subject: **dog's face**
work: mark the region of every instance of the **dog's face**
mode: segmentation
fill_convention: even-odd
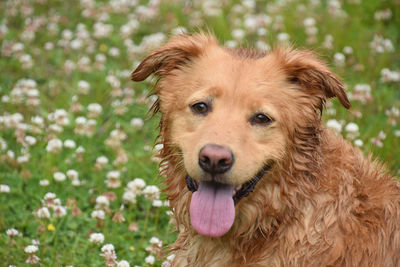
[[[170,92],[165,91],[160,94],[161,102],[163,97],[175,99],[174,106],[168,112],[171,117],[171,141],[179,147],[182,152],[185,168],[190,177],[198,181],[212,181],[239,186],[250,180],[271,161],[276,161],[282,158],[286,147],[286,138],[282,124],[283,120],[280,110],[280,104],[275,97],[282,88],[289,87],[283,75],[271,70],[266,69],[266,64],[261,60],[242,60],[233,56],[227,52],[216,49],[193,61],[190,67],[190,71],[184,72],[178,76],[168,77],[163,81],[167,84],[175,84]]]
[[[177,148],[189,179],[194,180],[194,190],[199,190],[193,195],[191,209],[192,224],[199,233],[212,236],[222,236],[233,224],[234,208],[230,199],[237,201],[250,190],[271,166],[280,163],[291,149],[297,126],[306,126],[310,121],[317,120],[326,98],[338,96],[343,105],[349,106],[342,85],[324,65],[308,52],[281,50],[267,54],[256,53],[243,50],[228,50],[219,46],[213,38],[205,35],[183,36],[177,37],[145,59],[132,75],[133,80],[142,80],[153,72],[161,78],[156,88],[159,99],[159,108],[163,116],[164,125],[167,124],[168,145]],[[222,213],[217,218],[206,214],[211,211]]]

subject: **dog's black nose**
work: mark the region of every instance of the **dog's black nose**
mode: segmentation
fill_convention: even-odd
[[[229,148],[222,146],[214,144],[207,144],[200,150],[199,155],[199,165],[204,171],[209,173],[213,175],[215,174],[219,174],[223,173],[227,171],[232,167],[234,159],[233,153]]]

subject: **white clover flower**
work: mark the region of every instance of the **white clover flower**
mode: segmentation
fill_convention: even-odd
[[[32,255],[31,254],[25,262],[28,263],[33,264],[37,264],[40,260],[41,259],[37,256],[33,254]]]
[[[156,33],[148,35],[144,37],[143,38],[141,43],[140,46],[143,51],[148,51],[160,46],[165,41],[167,37],[164,33],[160,32],[158,33]]]
[[[62,217],[66,215],[67,213],[67,212],[66,208],[60,205],[55,205],[53,208],[54,214],[53,212],[55,218],[56,217]]]
[[[343,49],[343,52],[348,55],[353,54],[353,48],[349,46],[345,46]]]
[[[107,157],[103,156],[101,156],[97,158],[96,161],[97,164],[104,165],[108,164],[109,161]]]
[[[38,251],[38,247],[35,245],[29,245],[27,246],[26,246],[24,250],[25,252],[25,253],[29,254],[33,254],[37,252]]]
[[[55,198],[53,201],[53,204],[56,206],[60,206],[61,204],[61,200],[59,198]]]
[[[345,65],[345,61],[346,59],[344,54],[338,52],[334,54],[334,61],[335,65],[340,66],[338,67],[343,66]]]
[[[130,267],[130,266],[129,262],[125,260],[122,260],[118,262],[117,267]]]
[[[49,211],[47,207],[43,207],[41,208],[36,211],[36,215],[38,218],[45,219],[50,218],[50,216],[51,216]]]
[[[106,263],[106,266],[115,266],[116,261],[115,261],[117,258],[117,256],[115,252],[114,247],[112,244],[106,244],[101,248],[102,254],[100,254],[104,259]]]
[[[18,235],[19,234],[18,230],[17,230],[14,228],[9,228],[11,229],[7,229],[6,232],[7,236],[9,236],[13,237]]]
[[[314,18],[310,17],[307,18],[303,20],[303,25],[306,27],[311,27],[315,26],[316,22]]]
[[[78,82],[78,93],[83,94],[88,94],[90,89],[90,84],[86,81],[82,80]]]
[[[63,131],[63,127],[59,125],[55,124],[51,124],[50,126],[49,124],[49,131],[52,132],[57,133],[61,133]]]
[[[80,146],[76,149],[76,153],[79,154],[81,154],[85,152],[85,151],[84,147]]]
[[[57,182],[61,182],[65,181],[66,177],[66,175],[64,173],[60,172],[55,172],[53,175],[54,180]]]
[[[382,140],[386,139],[386,133],[384,131],[380,131],[378,135],[378,138]]]
[[[127,190],[131,192],[135,195],[140,195],[142,194],[142,190],[146,185],[145,181],[143,179],[139,178],[135,178],[135,179],[127,184]]]
[[[277,40],[280,42],[288,42],[290,38],[290,35],[287,33],[281,32],[283,33],[279,33],[277,36]]]
[[[260,22],[257,16],[251,15],[246,15],[244,19],[244,27],[245,27],[247,31],[254,32],[258,29],[257,28],[260,24]]]
[[[28,69],[32,67],[33,65],[33,63],[32,56],[28,54],[26,54],[22,55],[19,59],[19,60],[22,66],[20,66],[24,69]]]
[[[85,181],[80,181],[79,179],[76,179],[72,180],[71,184],[74,186],[79,186],[85,183],[83,182]]]
[[[109,37],[113,30],[113,25],[109,24],[105,24],[101,22],[96,22],[93,26],[94,31],[93,36],[96,38],[102,38]]]
[[[47,50],[53,50],[54,48],[54,44],[51,42],[46,42],[44,46],[44,49]]]
[[[92,233],[89,238],[89,242],[97,244],[102,244],[104,241],[104,235],[101,233]]]
[[[177,27],[171,30],[172,35],[178,35],[187,33],[188,31],[184,26],[181,26]]]
[[[392,71],[386,68],[385,68],[381,70],[381,80],[384,82],[399,82],[400,80],[400,72],[396,71]]]
[[[102,220],[106,219],[105,218],[105,212],[102,210],[95,210],[91,213],[91,217],[94,218]]]
[[[155,262],[155,257],[152,255],[150,255],[145,258],[145,263],[150,264],[148,265],[153,265]]]
[[[108,52],[110,56],[114,57],[118,57],[120,54],[120,53],[119,49],[115,47],[111,47]]]
[[[203,1],[202,2],[202,7],[204,14],[206,14],[208,16],[215,16],[213,17],[220,16],[222,12],[222,10],[219,1],[205,0]]]
[[[355,91],[360,92],[369,92],[367,93],[371,92],[371,86],[368,84],[356,84],[354,88]]]
[[[71,60],[70,61],[69,59],[65,61],[63,66],[64,70],[68,73],[75,69],[76,68],[76,64]]]
[[[120,172],[118,171],[111,171],[107,173],[107,180],[105,181],[108,187],[112,188],[116,188],[120,187],[121,184],[120,179]]]
[[[96,208],[97,210],[100,206],[102,208],[110,206],[109,205],[109,201],[107,197],[102,195],[101,195],[96,198]]]
[[[241,39],[242,41],[245,36],[245,31],[242,29],[234,29],[231,34],[234,39],[240,41]]]
[[[10,188],[9,186],[4,184],[0,184],[0,193],[8,193],[10,192]]]
[[[106,82],[110,84],[113,88],[119,88],[121,83],[120,82],[120,81],[117,76],[110,74],[106,76]],[[115,102],[114,100],[113,104]]]
[[[152,237],[150,240],[150,244],[160,247],[162,247],[162,242],[159,238],[155,237]]]
[[[0,151],[2,151],[6,150],[8,146],[5,140],[1,138],[0,139]],[[1,118],[0,121],[1,123]]]
[[[76,147],[76,145],[75,141],[71,140],[72,139],[68,139],[64,141],[64,147],[69,148],[71,149]]]
[[[355,133],[359,131],[359,128],[357,124],[352,122],[351,122],[346,125],[345,130],[346,132]]]
[[[146,198],[150,200],[155,200],[159,199],[160,193],[160,191],[158,187],[154,185],[151,185],[144,188],[143,193]]]
[[[123,195],[123,199],[125,202],[135,204],[136,202],[136,196],[133,192],[129,191],[125,191]]]
[[[139,118],[133,118],[130,122],[131,126],[133,126],[135,128],[141,128],[143,127],[144,123],[143,119]]]
[[[57,125],[64,126],[68,125],[69,123],[68,114],[66,110],[62,109],[56,109],[54,113],[51,114],[53,115],[48,115],[51,117],[48,119],[54,119]]]
[[[47,200],[54,200],[56,198],[56,194],[51,192],[49,192],[45,194],[44,199]]]
[[[89,111],[88,116],[90,118],[97,118],[102,112],[102,106],[100,104],[96,103],[92,103],[88,105],[88,113]]]
[[[129,38],[132,33],[139,28],[140,24],[139,24],[138,20],[134,19],[130,19],[127,24],[121,26],[120,31],[121,36],[125,39]]]
[[[62,34],[62,38],[66,40],[71,40],[73,36],[73,32],[71,30],[67,29],[66,29],[64,30],[63,30],[61,34]]]
[[[70,46],[73,50],[77,50],[81,49],[83,45],[83,41],[79,39],[75,39],[70,42]]]
[[[342,130],[342,124],[338,121],[334,119],[331,119],[327,121],[326,126],[332,130],[337,134],[340,134]]]
[[[370,48],[375,52],[379,53],[392,52],[395,50],[391,40],[390,39],[386,39],[381,36],[377,35],[374,35],[374,37],[372,41],[370,43]]]
[[[49,185],[50,184],[49,180],[45,179],[39,181],[40,186],[43,186],[44,187]]]
[[[153,200],[152,205],[154,207],[162,207],[163,206],[163,202],[160,200]]]
[[[24,154],[26,155],[22,155],[18,157],[17,158],[17,162],[21,164],[24,163],[28,162],[30,157],[30,155],[28,154]]]
[[[352,122],[351,122],[346,125],[345,130],[347,132],[346,136],[347,138],[352,140],[356,138],[359,134],[359,128],[357,124]]]
[[[115,251],[114,246],[111,244],[106,244],[102,246],[101,251],[104,253],[110,253]]]
[[[79,174],[76,170],[70,169],[72,170],[68,170],[66,174],[69,179],[74,180],[78,179],[79,178]]]
[[[119,179],[120,177],[120,171],[116,170],[112,171],[109,171],[106,176],[109,179]]]
[[[75,123],[79,125],[85,125],[87,123],[87,119],[85,117],[81,116],[80,116],[75,119]]]
[[[13,159],[15,158],[15,152],[11,150],[8,150],[6,154],[8,158]]]
[[[32,146],[36,144],[37,142],[36,138],[32,136],[29,136],[29,135],[25,137],[24,140],[27,145]]]
[[[46,149],[49,153],[53,153],[56,154],[60,152],[62,148],[62,144],[63,145],[61,140],[54,138],[56,139],[51,139],[48,143],[46,147]]]
[[[374,13],[374,19],[378,21],[383,20],[387,20],[391,18],[392,16],[392,12],[389,8],[384,10],[379,10]]]
[[[359,147],[362,147],[363,145],[363,144],[362,140],[358,139],[357,138],[354,142],[355,145]]]

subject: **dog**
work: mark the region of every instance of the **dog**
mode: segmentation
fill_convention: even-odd
[[[400,266],[400,185],[381,163],[366,157],[350,143],[323,126],[321,117],[325,102],[336,96],[345,109],[351,108],[343,84],[313,52],[280,47],[267,53],[248,49],[230,49],[220,46],[211,33],[177,35],[143,60],[133,72],[131,77],[133,81],[142,81],[152,74],[158,78],[153,91],[158,97],[152,109],[161,114],[159,141],[162,145],[160,169],[165,179],[166,190],[179,232],[178,238],[170,247],[175,256],[171,266]]]

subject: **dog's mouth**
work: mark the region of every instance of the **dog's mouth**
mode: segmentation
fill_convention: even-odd
[[[190,205],[190,213],[192,226],[200,234],[213,237],[218,237],[224,235],[232,227],[235,216],[235,205],[243,198],[248,196],[254,189],[256,185],[267,171],[271,168],[272,164],[270,163],[263,168],[249,181],[239,186],[237,186],[215,182],[198,182],[188,175],[186,177],[187,188],[193,193]]]

